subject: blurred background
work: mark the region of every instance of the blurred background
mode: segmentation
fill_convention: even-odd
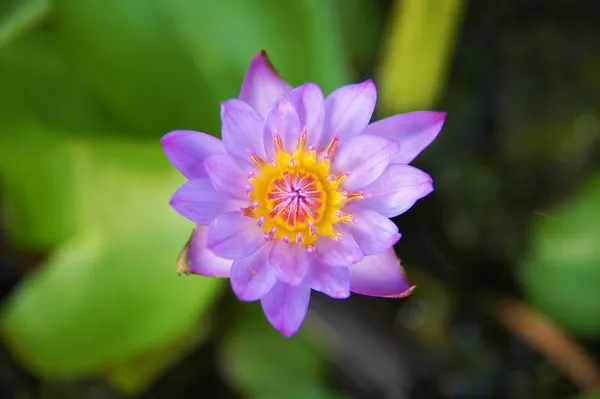
[[[224,398],[282,399],[403,398],[597,399],[600,386],[600,43],[600,3],[596,0],[252,0],[0,0],[0,397],[13,399]],[[372,77],[380,88],[375,118],[421,109],[447,111],[448,118],[440,136],[414,163],[432,175],[437,190],[395,220],[404,236],[396,249],[416,290],[409,298],[394,300],[355,296],[343,302],[314,294],[306,323],[293,339],[285,339],[268,325],[258,303],[237,303],[226,280],[176,275],[176,259],[193,226],[167,206],[171,194],[184,180],[166,160],[157,140],[169,130],[190,129],[219,135],[219,102],[236,96],[251,56],[264,48],[283,77],[294,85],[313,80],[328,93],[338,86]]]

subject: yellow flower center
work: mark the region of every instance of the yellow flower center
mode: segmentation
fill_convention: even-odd
[[[339,136],[333,137],[323,151],[319,155],[314,147],[306,147],[306,133],[304,130],[300,135],[295,151],[290,154],[284,150],[281,137],[275,133],[274,137],[275,159],[267,163],[255,154],[251,154],[251,159],[258,171],[249,175],[248,197],[253,201],[252,205],[244,209],[244,215],[256,218],[257,224],[264,229],[266,240],[280,239],[284,242],[302,243],[310,251],[314,250],[314,244],[318,235],[327,236],[338,240],[340,234],[335,229],[336,223],[353,223],[352,216],[340,211],[348,202],[364,198],[362,192],[349,192],[340,190],[340,185],[347,176],[347,172],[334,175],[330,175],[330,166],[339,143]]]

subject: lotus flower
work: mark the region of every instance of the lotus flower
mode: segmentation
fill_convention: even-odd
[[[181,130],[168,133],[160,140],[166,157],[188,180],[173,195],[170,204],[181,215],[197,224],[186,250],[191,272],[203,276],[229,278],[233,292],[242,301],[260,301],[267,319],[279,332],[289,337],[298,331],[306,315],[312,289],[338,299],[348,298],[351,293],[398,299],[409,294],[413,288],[407,280],[393,249],[400,236],[396,225],[389,219],[405,212],[418,200],[433,191],[432,178],[423,171],[408,165],[438,134],[445,120],[445,113],[426,111],[397,115],[369,124],[375,107],[377,95],[375,84],[370,80],[341,87],[325,97],[318,85],[309,83],[293,88],[279,77],[263,51],[255,55],[250,64],[238,98],[221,103],[222,141],[205,133]]]

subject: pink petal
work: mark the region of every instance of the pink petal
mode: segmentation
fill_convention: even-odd
[[[243,172],[235,161],[228,154],[219,154],[208,157],[205,161],[205,167],[212,183],[216,190],[225,197],[248,201],[248,194],[246,188],[248,184],[248,174]]]
[[[310,288],[302,285],[294,286],[288,285],[282,282],[277,282],[271,291],[261,299],[262,308],[268,321],[272,324],[274,328],[284,335],[290,337],[296,333],[300,327],[306,315],[310,299]]]
[[[244,202],[225,198],[217,192],[208,178],[190,180],[185,183],[175,192],[170,201],[170,205],[182,216],[192,221],[202,225],[208,225],[220,214],[238,209],[246,204]]]
[[[433,191],[433,186],[431,177],[423,171],[408,165],[396,164],[390,164],[381,177],[371,184],[363,189],[368,197],[360,201],[360,206],[372,209],[389,218],[397,216],[407,210],[419,199],[427,195]]]
[[[309,264],[307,253],[305,248],[301,244],[289,243],[287,244],[279,241],[274,244],[269,257],[269,260],[279,280],[290,285],[297,285],[302,282],[307,272]]]
[[[324,96],[319,86],[313,83],[307,83],[296,88],[288,95],[294,104],[299,117],[301,129],[305,129],[307,136],[307,145],[311,145],[319,149],[325,146],[327,137],[324,138],[323,127],[325,111],[324,104]]]
[[[289,153],[293,152],[300,134],[300,124],[299,117],[294,104],[288,96],[283,96],[277,100],[270,110],[266,119],[263,133],[266,153],[268,159],[274,159],[275,155],[274,140],[275,135],[279,135],[282,140],[284,149]]]
[[[260,299],[270,291],[278,280],[269,262],[268,257],[271,246],[265,245],[255,253],[247,257],[235,260],[231,268],[230,276],[232,289],[239,300],[246,301],[254,301]]]
[[[325,132],[330,135],[339,131],[342,141],[350,138],[363,132],[370,120],[374,110],[377,97],[376,85],[370,80],[361,83],[344,86],[331,93],[325,100]]]
[[[304,284],[315,290],[323,293],[333,298],[340,299],[348,298],[350,295],[350,279],[349,268],[341,267],[333,267],[314,259],[309,268],[309,270],[303,283]]]
[[[389,219],[372,210],[359,207],[355,205],[346,207],[344,211],[349,213],[356,218],[356,222],[345,226],[356,242],[365,256],[377,254],[382,252],[390,248],[399,240],[401,236],[396,225]]]
[[[248,256],[255,252],[265,244],[263,230],[256,225],[256,220],[252,218],[241,215],[242,214],[238,211],[221,214],[213,220],[209,227],[207,246],[217,255],[229,259],[236,259]]]
[[[192,272],[196,274],[211,277],[221,277],[225,278],[229,277],[229,273],[232,265],[232,260],[221,258],[214,254],[211,250],[207,248],[207,243],[208,227],[199,225],[196,228],[192,236],[189,251]]]
[[[349,268],[351,285],[351,291],[358,294],[373,296],[395,298],[400,298],[409,295],[414,288],[408,281],[393,248],[388,249],[388,250],[376,255],[365,257],[360,263],[353,265]]]
[[[277,99],[292,89],[285,81],[281,79],[268,58],[267,54],[264,50],[257,53],[251,61],[247,70],[239,95],[239,99],[247,103],[255,109],[261,116],[266,117],[268,111]]]
[[[363,258],[362,252],[352,237],[347,231],[340,227],[337,229],[341,234],[341,238],[337,241],[329,237],[321,236],[317,238],[316,247],[316,253],[324,263],[337,267],[346,267],[358,262]]]
[[[379,136],[391,140],[397,141],[400,145],[400,149],[392,158],[392,163],[408,164],[424,149],[436,138],[444,123],[446,116],[446,112],[424,111],[417,111],[417,112],[395,115],[373,123],[367,127],[364,133]]]
[[[332,169],[334,173],[346,172],[350,174],[342,184],[342,188],[352,191],[358,190],[366,186],[379,178],[389,164],[391,158],[398,148],[397,143],[379,137],[362,134],[350,139],[340,146],[332,164]]]
[[[225,153],[225,148],[220,140],[207,134],[191,131],[179,130],[168,133],[160,140],[164,153],[171,164],[189,180],[208,176],[203,165],[205,158],[213,154]]]
[[[221,104],[222,137],[225,148],[230,154],[234,154],[246,160],[247,160],[249,151],[256,153],[260,157],[264,158],[265,154],[263,142],[263,125],[264,121],[260,114],[249,105],[241,100],[231,99]]]

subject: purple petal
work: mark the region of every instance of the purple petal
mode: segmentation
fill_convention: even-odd
[[[390,164],[381,177],[371,184],[363,189],[367,197],[360,202],[360,206],[372,209],[389,218],[397,216],[407,210],[419,199],[427,195],[433,191],[433,186],[431,177],[423,171],[408,165],[396,164]]]
[[[208,227],[198,225],[193,233],[189,251],[189,256],[191,264],[191,269],[193,273],[200,275],[211,277],[221,277],[225,278],[229,277],[229,273],[232,265],[232,260],[222,258],[215,255],[211,250],[207,248],[207,243]]]
[[[212,183],[216,190],[225,197],[248,201],[248,194],[246,190],[248,183],[248,175],[242,171],[236,162],[228,154],[219,154],[208,157],[205,162],[205,167]]]
[[[269,260],[279,280],[290,285],[298,285],[303,281],[308,269],[308,258],[306,250],[301,244],[289,243],[288,244],[278,241],[273,247],[269,256]]]
[[[356,242],[365,256],[381,253],[394,245],[399,240],[401,236],[396,225],[389,219],[372,210],[363,208],[356,205],[352,205],[345,208],[344,211],[349,213],[357,220],[353,223],[345,226]]]
[[[370,80],[361,83],[344,86],[331,93],[325,100],[325,132],[331,135],[339,131],[342,140],[346,140],[363,132],[370,120],[374,110],[377,97],[376,85]]]
[[[414,288],[408,281],[393,248],[388,249],[388,250],[376,255],[365,257],[360,263],[353,265],[349,268],[351,285],[351,291],[355,293],[372,296],[395,298],[400,298],[409,295]]]
[[[352,237],[347,231],[340,227],[338,230],[341,235],[340,240],[335,240],[331,238],[323,236],[317,237],[316,248],[316,252],[322,261],[332,266],[339,267],[346,267],[358,262],[363,258],[362,252]]]
[[[408,164],[425,148],[436,138],[444,123],[446,116],[446,112],[424,111],[417,111],[417,112],[395,115],[376,122],[368,126],[363,133],[383,137],[389,140],[397,141],[400,145],[400,149],[392,158],[392,163]]]
[[[207,134],[192,131],[181,130],[168,133],[160,140],[164,153],[171,164],[188,179],[202,178],[207,176],[204,166],[204,162],[205,158],[213,154],[225,153],[225,148],[221,140]]]
[[[289,338],[296,333],[300,327],[306,315],[310,298],[310,288],[302,285],[294,286],[288,285],[282,282],[277,282],[271,291],[261,299],[262,308],[268,321],[281,333]]]
[[[324,138],[323,129],[323,125],[325,112],[324,103],[324,97],[322,91],[318,85],[311,83],[307,83],[296,88],[288,95],[294,104],[299,117],[301,129],[305,129],[307,136],[307,145],[311,145],[317,148],[322,148],[326,143],[327,138]]]
[[[340,299],[348,298],[350,295],[350,279],[349,268],[341,267],[334,267],[323,263],[315,259],[311,264],[307,275],[303,283],[304,284],[315,290],[323,293],[333,298]]]
[[[170,205],[182,216],[192,221],[202,225],[208,225],[220,214],[238,209],[245,204],[244,202],[225,198],[217,192],[208,178],[204,178],[187,181],[175,192],[170,201]]]
[[[270,246],[266,245],[255,253],[247,257],[235,260],[231,268],[230,276],[232,289],[239,300],[246,301],[254,301],[260,299],[270,291],[277,281],[277,277],[269,263],[268,258]]]
[[[285,81],[281,79],[268,58],[267,53],[263,50],[256,54],[251,61],[247,70],[239,95],[239,99],[247,103],[255,109],[261,116],[266,117],[268,111],[277,99],[292,89]]]
[[[300,134],[300,124],[299,117],[294,104],[288,96],[284,96],[279,98],[270,110],[266,119],[263,133],[266,153],[268,159],[275,159],[274,137],[278,134],[281,138],[283,143],[283,148],[289,153],[293,152]]]
[[[264,121],[260,114],[249,105],[241,100],[231,99],[221,104],[222,137],[225,148],[230,154],[234,154],[244,159],[248,159],[248,152],[253,151],[260,157],[265,157],[263,141],[263,125]]]
[[[388,165],[391,157],[397,151],[398,147],[397,143],[379,137],[366,135],[363,134],[352,138],[343,144],[342,144],[337,153],[332,164],[332,171],[335,173],[346,172],[350,174],[342,184],[342,188],[352,191],[358,190],[368,185],[380,177]]]
[[[222,214],[215,218],[209,227],[207,246],[217,255],[229,259],[236,259],[248,256],[255,252],[265,244],[263,230],[256,225],[256,220],[252,218],[241,215],[240,211],[236,211]]]

